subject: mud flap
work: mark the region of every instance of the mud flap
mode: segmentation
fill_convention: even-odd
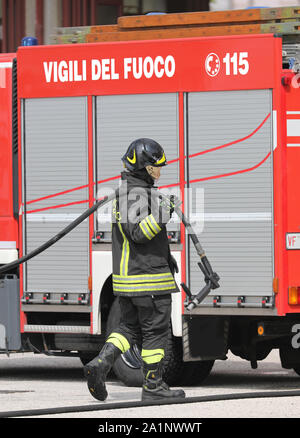
[[[183,359],[185,362],[194,361],[205,361],[219,359],[224,359],[228,351],[229,317],[224,317],[204,316],[185,316],[183,323]]]

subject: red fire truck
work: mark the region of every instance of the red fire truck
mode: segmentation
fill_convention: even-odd
[[[184,291],[173,294],[170,333],[164,364],[166,380],[171,384],[199,384],[209,373],[215,360],[224,360],[228,351],[251,362],[253,368],[274,349],[279,349],[283,367],[300,372],[300,354],[297,348],[297,329],[300,322],[300,196],[298,180],[300,157],[300,109],[297,71],[284,65],[282,37],[273,34],[232,36],[22,47],[14,54],[2,55],[0,59],[1,126],[0,231],[0,263],[5,264],[32,251],[74,220],[100,197],[118,187],[122,155],[131,141],[139,137],[152,137],[164,146],[169,163],[159,183],[160,188],[179,193],[185,213],[197,222],[203,218],[203,229],[198,236],[215,270],[220,275],[220,288],[213,290],[194,310],[186,310]],[[106,335],[119,320],[119,308],[112,291],[111,241],[109,211],[100,209],[65,237],[42,253],[2,276],[0,282],[0,348],[1,352],[19,351],[78,356],[85,362],[99,351]],[[182,224],[175,220],[168,225],[171,250],[181,269],[176,276],[178,284],[185,282],[194,295],[203,287],[203,277],[197,265],[197,255]],[[141,384],[139,344],[117,360],[113,370],[126,385]],[[197,210],[196,193],[203,193],[204,211]]]

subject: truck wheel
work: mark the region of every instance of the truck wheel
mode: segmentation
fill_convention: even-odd
[[[182,355],[182,339],[172,335],[171,324],[170,326],[168,339],[165,351],[165,356],[163,360],[163,378],[166,383],[171,386],[188,385],[196,385],[201,383],[209,374],[215,361],[191,362],[183,362]],[[141,369],[142,364],[141,351],[141,346],[135,344],[124,354],[120,355],[113,365],[113,370],[117,378],[127,386],[132,387],[141,387],[143,381]],[[116,299],[111,308],[108,318],[106,334],[109,335],[119,325],[120,319],[120,308],[118,299]]]
[[[113,370],[117,378],[127,386],[132,387],[142,387],[143,379],[141,368],[142,364],[141,351],[141,345],[135,344],[125,353],[119,356],[115,362],[113,368]],[[165,382],[170,385],[177,381],[183,370],[182,353],[180,348],[181,338],[176,338],[172,336],[171,327],[170,328],[167,345],[165,351],[165,356],[163,364],[163,377]],[[111,333],[119,324],[120,320],[120,310],[119,301],[117,297],[112,306],[108,317],[107,328],[107,335]]]
[[[141,367],[142,361],[140,352],[141,350],[139,346],[135,344],[125,353],[119,356],[115,362],[113,366],[113,370],[117,378],[121,381],[127,386],[132,387],[141,387],[143,379],[142,378]],[[119,326],[121,313],[120,311],[120,307],[118,298],[116,298],[113,303],[110,310],[108,317],[106,331],[107,337],[115,329]]]

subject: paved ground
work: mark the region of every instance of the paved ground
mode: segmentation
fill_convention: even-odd
[[[67,406],[89,406],[100,403],[91,397],[87,389],[80,360],[76,358],[49,357],[28,353],[24,354],[13,354],[9,357],[0,354],[0,412],[14,410],[49,408]],[[297,418],[300,414],[300,397],[285,397],[283,398],[270,398],[223,401],[178,405],[157,406],[63,414],[43,416],[45,418],[96,418],[100,419],[125,418],[239,418]],[[193,397],[205,395],[241,393],[261,391],[300,390],[300,377],[292,370],[282,370],[277,350],[275,350],[263,361],[258,363],[258,369],[252,370],[249,363],[229,354],[227,361],[217,361],[208,379],[201,386],[184,388],[188,397]],[[109,396],[105,404],[109,403],[140,400],[140,388],[128,388],[116,380],[110,379],[107,385]]]

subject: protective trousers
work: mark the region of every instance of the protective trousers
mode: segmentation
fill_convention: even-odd
[[[109,336],[106,342],[110,342],[120,349],[123,354],[135,343],[139,343],[139,339],[142,338],[142,358],[145,363],[150,364],[159,362],[163,359],[165,352],[165,347],[167,340],[170,321],[171,309],[171,294],[159,296],[129,297],[119,297],[121,312],[121,320],[119,326]]]

